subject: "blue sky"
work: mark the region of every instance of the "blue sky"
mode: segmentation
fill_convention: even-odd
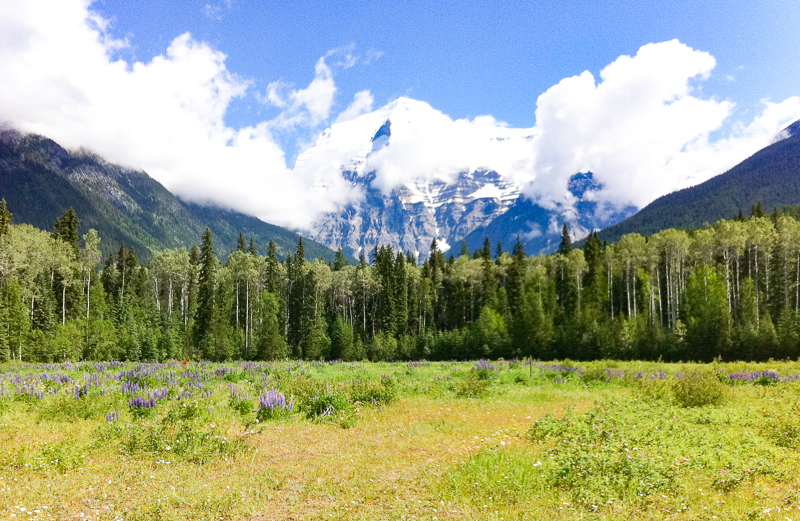
[[[305,230],[321,215],[361,197],[340,175],[383,122],[374,111],[401,97],[412,98],[405,134],[393,132],[389,145],[369,161],[382,188],[433,178],[448,179],[464,169],[493,169],[537,203],[566,215],[575,209],[565,186],[573,173],[591,171],[604,188],[595,195],[604,208],[641,207],[663,194],[707,180],[769,144],[783,127],[800,117],[799,2],[792,0],[733,1],[507,2],[323,2],[219,0],[182,1],[60,0],[4,0],[0,22],[0,124],[48,136],[70,149],[87,148],[111,161],[144,170],[182,198],[241,210],[270,222]],[[295,160],[301,152],[307,160],[298,167]]]
[[[401,95],[423,100],[452,117],[459,118],[489,114],[516,127],[533,126],[537,96],[562,79],[588,70],[594,74],[620,55],[633,54],[644,44],[676,38],[690,47],[710,53],[718,61],[713,75],[703,87],[705,94],[735,101],[739,112],[753,111],[761,98],[777,100],[798,94],[800,83],[800,30],[800,3],[792,0],[676,2],[652,1],[439,2],[365,1],[328,2],[219,0],[179,2],[102,0],[93,7],[113,22],[112,33],[128,38],[132,46],[122,54],[144,62],[162,53],[175,36],[187,31],[226,54],[227,69],[253,81],[254,87],[262,90],[278,79],[304,86],[313,79],[315,61],[332,49],[348,48],[362,59],[374,52],[381,57],[345,70],[335,71],[341,109],[358,90],[370,89],[378,107]],[[254,123],[270,115],[269,109],[249,96],[231,106],[227,119],[234,126]]]

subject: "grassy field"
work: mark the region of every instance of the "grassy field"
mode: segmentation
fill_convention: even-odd
[[[800,519],[800,388],[798,363],[687,365],[616,362],[595,363],[485,361],[436,363],[228,363],[0,365],[0,516],[4,519],[246,519],[426,519],[679,519]]]

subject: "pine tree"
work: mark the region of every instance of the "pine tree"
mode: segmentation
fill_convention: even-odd
[[[249,245],[249,247],[248,252],[253,255],[256,256],[258,255],[258,251],[255,244],[254,239],[251,238]]]
[[[213,237],[210,229],[206,228],[202,240],[198,261],[200,268],[198,282],[198,296],[193,335],[195,344],[206,359],[212,358],[215,348],[209,338],[212,328],[212,324],[215,302],[215,253],[213,245]]]
[[[70,208],[69,210],[65,211],[62,217],[56,219],[53,231],[53,237],[62,240],[71,246],[77,259],[79,252],[79,233],[78,233],[80,222],[74,209]]]
[[[333,265],[333,271],[339,271],[349,264],[348,263],[341,247],[340,246],[337,250],[335,258]]]
[[[569,255],[573,248],[572,241],[569,232],[567,223],[564,223],[561,236],[561,241],[559,246],[558,253],[567,256]]]
[[[246,252],[245,241],[242,232],[240,231],[238,239],[237,249],[242,252]]]
[[[12,221],[13,215],[8,211],[6,201],[4,197],[0,202],[0,236],[7,234],[10,228]]]
[[[594,286],[597,273],[600,269],[601,265],[602,249],[599,239],[596,232],[592,232],[587,239],[585,248],[584,249],[584,255],[588,266],[588,270],[585,283],[587,287]]]

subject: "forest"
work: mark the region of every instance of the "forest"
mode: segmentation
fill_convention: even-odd
[[[558,253],[528,257],[519,241],[508,251],[487,241],[482,249],[470,253],[464,244],[458,255],[442,253],[434,240],[429,258],[421,262],[412,254],[380,246],[351,266],[340,249],[334,262],[306,259],[302,238],[294,254],[281,259],[273,242],[264,256],[241,233],[236,251],[216,252],[213,234],[207,229],[194,248],[166,249],[153,253],[147,263],[140,262],[134,249],[123,245],[103,259],[99,246],[102,239],[93,229],[79,238],[79,217],[71,208],[56,220],[51,232],[14,222],[4,199],[0,205],[0,361],[58,362],[84,360],[265,360],[286,359],[325,360],[450,360],[516,358],[592,360],[598,359],[683,361],[796,359],[800,351],[800,223],[782,210],[766,213],[760,205],[752,207],[749,218],[742,215],[691,231],[671,229],[646,237],[631,232],[612,244],[604,244],[592,233],[582,249],[574,248],[565,224]]]

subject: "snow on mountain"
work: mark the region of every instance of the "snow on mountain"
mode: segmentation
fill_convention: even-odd
[[[531,253],[549,248],[553,234],[558,235],[562,223],[567,221],[575,231],[584,235],[596,226],[583,213],[595,214],[596,206],[591,200],[598,187],[591,178],[578,176],[565,195],[568,206],[544,209],[528,201],[522,204],[522,188],[526,183],[535,182],[532,165],[536,130],[508,128],[490,117],[454,121],[426,103],[406,98],[399,98],[386,106],[348,121],[336,123],[322,133],[313,145],[298,156],[294,171],[313,174],[316,180],[312,189],[321,194],[331,193],[342,180],[347,183],[352,197],[336,211],[323,214],[306,232],[315,240],[355,255],[370,251],[377,245],[390,245],[397,250],[418,252],[425,258],[435,237],[441,249],[446,251],[468,237],[470,248],[474,249],[477,237],[484,233],[494,242],[521,235]],[[499,219],[516,206],[513,219]]]

